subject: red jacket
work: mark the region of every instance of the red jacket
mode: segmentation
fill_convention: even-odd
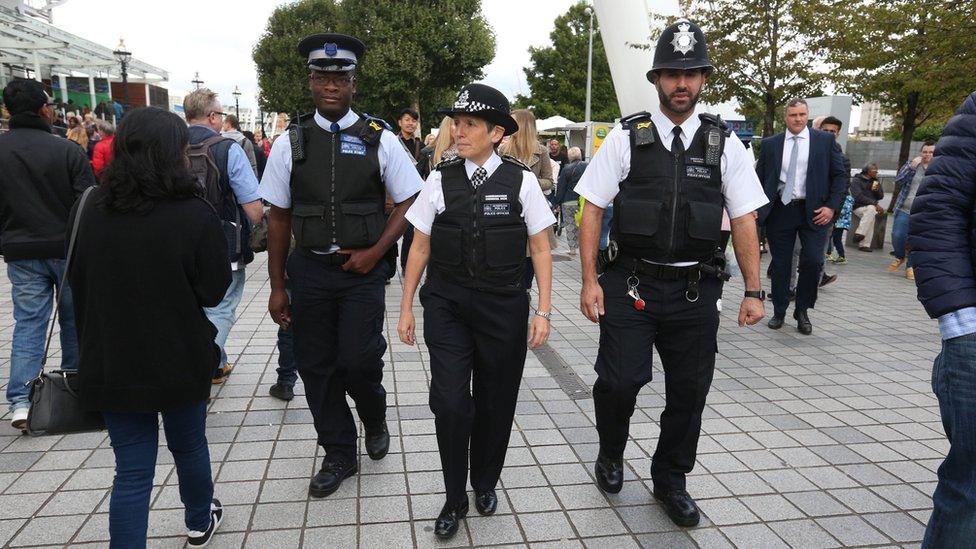
[[[104,170],[112,162],[112,144],[114,139],[114,135],[105,137],[95,144],[91,161],[95,177],[99,180]]]

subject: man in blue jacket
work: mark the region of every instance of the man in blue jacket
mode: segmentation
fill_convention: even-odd
[[[933,496],[934,507],[923,542],[923,548],[971,547],[976,536],[976,392],[976,246],[973,222],[976,211],[976,93],[972,93],[947,125],[913,203],[909,231],[910,260],[914,266],[919,299],[930,317],[938,318],[942,341],[942,351],[935,359],[932,376],[933,391],[938,398],[944,429],[951,445],[948,454],[938,470],[938,483]]]
[[[807,128],[809,112],[807,102],[799,97],[787,102],[785,119],[788,131],[763,139],[756,171],[770,203],[759,210],[759,224],[764,225],[772,256],[772,297],[774,313],[767,326],[772,329],[781,329],[789,302],[789,289],[791,262],[795,241],[799,238],[801,245],[794,317],[799,333],[810,335],[813,329],[807,311],[815,306],[828,230],[836,212],[840,210],[848,185],[848,175],[844,170],[843,154],[832,133]]]

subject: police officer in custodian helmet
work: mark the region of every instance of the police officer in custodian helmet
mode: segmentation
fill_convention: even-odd
[[[424,309],[424,337],[430,353],[430,406],[435,416],[436,433],[446,487],[446,502],[435,524],[435,535],[443,539],[453,537],[468,511],[467,483],[470,445],[470,479],[477,511],[484,516],[495,512],[497,505],[496,487],[506,455],[527,348],[539,346],[548,338],[552,265],[547,230],[556,222],[534,174],[516,160],[494,152],[503,137],[519,130],[505,95],[488,86],[472,83],[461,90],[453,107],[444,112],[453,118],[453,133],[459,157],[438,164],[406,216],[416,229],[407,264],[398,332],[403,343],[415,344],[413,297],[425,267],[429,273],[419,295]],[[524,280],[526,242],[529,246],[538,284],[539,307],[531,316]]]
[[[660,434],[651,467],[654,494],[676,525],[697,526],[701,514],[686,490],[685,478],[694,466],[703,408],[714,370],[723,281],[727,279],[723,252],[719,247],[723,208],[730,215],[736,257],[744,277],[746,292],[738,315],[738,325],[755,324],[764,316],[756,225],[753,212],[767,202],[746,149],[716,116],[696,112],[697,99],[713,70],[702,31],[693,22],[681,21],[666,28],[656,46],[653,68],[646,74],[660,97],[660,110],[627,116],[608,135],[575,189],[586,200],[580,233],[582,270],[581,310],[587,318],[600,324],[600,342],[595,368],[598,378],[593,389],[599,445],[595,474],[599,487],[610,494],[620,491],[624,479],[623,456],[638,392],[652,378],[652,349],[656,348],[664,370],[666,402],[660,421]],[[610,248],[598,258],[597,247],[603,210],[613,204]],[[604,272],[598,277],[598,263]]]
[[[303,382],[319,442],[326,454],[322,467],[310,482],[309,493],[320,498],[337,491],[344,479],[358,472],[357,427],[345,397],[351,395],[364,428],[366,452],[376,461],[388,453],[390,437],[386,422],[386,393],[382,384],[384,353],[387,347],[382,331],[385,306],[385,281],[392,264],[382,259],[408,226],[403,216],[423,184],[411,158],[384,121],[356,113],[349,108],[356,89],[356,72],[366,48],[357,38],[338,34],[315,34],[302,40],[297,49],[309,68],[308,84],[316,109],[313,114],[302,116],[273,145],[260,188],[262,197],[271,203],[268,242],[271,295],[268,310],[276,323],[293,329],[295,363]],[[397,205],[388,217],[383,213],[386,192]],[[288,278],[291,285],[291,306],[285,290],[286,257]],[[296,251],[287,255],[292,234]]]

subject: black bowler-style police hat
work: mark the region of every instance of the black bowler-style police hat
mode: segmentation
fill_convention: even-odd
[[[355,37],[336,33],[322,33],[309,36],[301,40],[298,46],[298,51],[301,56],[307,58],[309,69],[326,72],[343,72],[354,70],[365,52],[365,45]]]
[[[478,117],[505,128],[505,136],[516,133],[519,128],[517,123],[511,115],[511,108],[508,99],[500,92],[494,88],[483,84],[473,83],[462,88],[458,94],[455,102],[450,108],[442,109],[438,112],[452,117],[457,114],[465,114]]]
[[[688,21],[679,21],[665,28],[656,45],[652,69],[647,74],[648,80],[652,80],[652,75],[656,70],[669,69],[687,70],[694,69],[705,69],[708,75],[715,69],[710,61],[706,42],[703,32],[695,23]]]

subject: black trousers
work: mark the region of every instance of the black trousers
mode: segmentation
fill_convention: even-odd
[[[503,295],[473,290],[430,276],[419,293],[424,310],[424,339],[430,353],[431,375],[429,403],[435,418],[436,432],[448,502],[454,504],[465,500],[470,448],[471,487],[477,491],[493,490],[497,484],[506,456],[526,354],[528,299],[526,291]]]
[[[634,309],[634,300],[627,294],[630,271],[616,266],[603,274],[599,281],[604,293],[605,315],[600,318],[600,343],[595,368],[598,378],[593,391],[601,454],[611,458],[622,458],[629,433],[629,425],[640,389],[652,379],[652,348],[656,347],[664,369],[666,402],[660,421],[660,433],[651,468],[654,485],[664,489],[685,489],[685,476],[694,468],[703,410],[714,372],[719,316],[717,304],[722,292],[722,282],[716,278],[703,278],[699,284],[700,297],[695,303],[686,299],[687,280],[658,280],[645,275],[640,278],[638,291],[646,303],[644,311]]]
[[[403,234],[401,247],[400,250],[400,259],[401,271],[405,273],[408,256],[410,247],[412,244],[414,233],[414,229],[412,225],[410,225]]]
[[[360,418],[367,428],[380,427],[385,420],[386,406],[386,392],[382,385],[383,359],[387,345],[382,333],[385,304],[385,278],[390,268],[389,262],[381,261],[366,275],[345,272],[340,267],[327,264],[324,257],[297,250],[288,259],[288,274],[291,286],[292,327],[294,343],[294,360],[305,387],[307,401],[313,417],[319,444],[325,449],[327,457],[353,463],[357,455],[357,428],[346,398],[347,393],[353,398]]]
[[[808,222],[804,203],[793,203],[785,206],[778,199],[773,205],[765,225],[770,250],[772,275],[771,280],[772,298],[775,316],[784,317],[789,305],[789,290],[794,246],[798,236],[801,244],[796,292],[796,301],[795,306],[797,310],[806,310],[815,307],[821,273],[824,261],[824,253],[829,226],[813,228]]]

